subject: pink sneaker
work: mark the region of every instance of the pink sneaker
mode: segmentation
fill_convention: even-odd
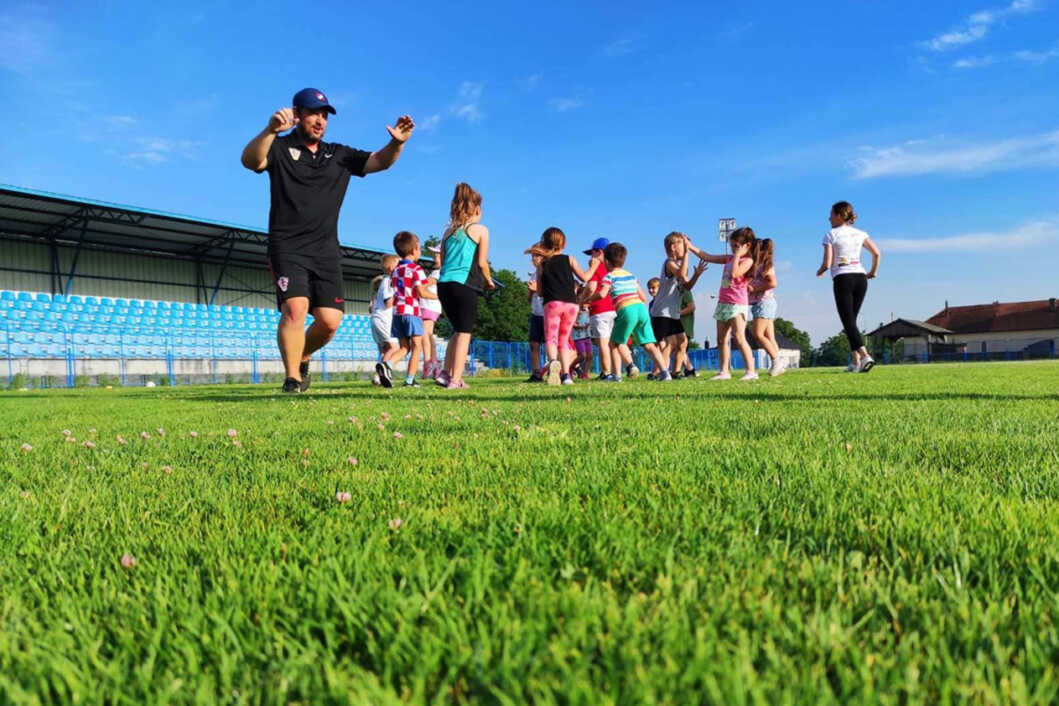
[[[740,379],[742,381],[754,381],[759,379],[759,376],[756,371],[751,371],[743,375]]]
[[[435,381],[439,386],[446,387],[450,384],[450,380],[448,375],[443,371],[439,371],[435,377]]]
[[[711,381],[717,381],[730,380],[732,375],[728,372],[723,372],[710,378]]]
[[[452,390],[457,389],[468,389],[469,385],[463,380],[462,379],[458,380],[454,380],[450,382],[446,385],[446,389]]]

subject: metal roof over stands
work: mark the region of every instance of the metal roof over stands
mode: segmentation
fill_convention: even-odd
[[[263,268],[266,260],[268,232],[251,227],[29,189],[8,185],[0,185],[0,241],[30,241],[106,252],[149,255],[215,264]],[[358,279],[368,279],[380,273],[378,257],[389,250],[341,244],[343,275]]]

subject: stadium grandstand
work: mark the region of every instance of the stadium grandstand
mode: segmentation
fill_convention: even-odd
[[[122,384],[136,384],[161,377],[169,382],[232,379],[258,381],[282,371],[274,334],[278,318],[272,281],[266,263],[268,232],[233,224],[0,185],[0,357],[6,365],[8,380],[19,374],[33,380],[63,379],[70,385],[76,376],[119,378]],[[371,278],[380,273],[379,258],[383,251],[366,247],[342,245],[342,264],[347,315],[334,340],[324,349],[314,367],[323,374],[364,370],[377,358],[367,313]]]

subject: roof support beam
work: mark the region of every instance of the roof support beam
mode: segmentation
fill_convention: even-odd
[[[71,290],[84,240],[85,233],[88,225],[88,219],[85,219],[82,224],[81,231],[74,254],[69,275],[67,281],[63,294],[68,296]]]
[[[218,274],[216,282],[209,300],[209,305],[213,305],[215,302],[216,296],[227,269],[228,263],[236,241],[233,238],[230,242],[228,250],[226,254],[225,259]]]

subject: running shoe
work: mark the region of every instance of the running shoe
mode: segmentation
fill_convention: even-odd
[[[636,378],[640,373],[639,368],[634,364],[630,364],[625,367],[626,377],[631,379]]]
[[[299,394],[302,390],[301,386],[302,382],[295,378],[289,377],[285,379],[282,388],[282,392],[288,394]]]
[[[380,377],[378,373],[374,373],[371,381],[373,386],[379,386],[381,385],[381,381]]]
[[[553,386],[557,386],[561,384],[561,363],[557,360],[552,360],[546,365],[547,375],[547,384]]]
[[[300,387],[300,391],[304,392],[308,390],[311,384],[311,376],[309,372],[309,361],[303,361],[299,367],[299,372],[301,376]]]
[[[600,379],[603,382],[621,382],[622,379],[612,374],[609,374]]]
[[[868,373],[875,366],[875,362],[872,358],[869,357],[862,359],[861,363],[856,372],[864,373]]]
[[[447,388],[450,384],[451,380],[449,376],[446,372],[442,370],[437,375],[435,378],[436,385]]]
[[[529,383],[539,383],[543,382],[543,379],[539,373],[535,372],[530,375],[530,377],[524,382]]]
[[[412,381],[407,381],[407,380],[403,383],[403,387],[419,388],[421,386],[418,382],[413,379]]]
[[[662,371],[656,379],[659,382],[668,382],[674,379],[673,375],[667,370]]]
[[[561,385],[573,385],[574,383],[572,378],[570,374],[561,374]]]
[[[451,381],[446,385],[446,389],[450,390],[463,389],[468,389],[468,385],[463,379]]]
[[[649,381],[654,381],[659,379],[661,374],[659,373],[651,372],[646,375],[646,379]]]
[[[384,362],[380,362],[375,365],[375,370],[379,377],[381,385],[386,388],[392,388],[392,371],[389,365]]]
[[[740,379],[742,381],[755,381],[759,379],[759,375],[756,371],[752,371],[744,374]]]
[[[683,373],[683,378],[694,378],[698,377],[698,371],[693,367],[686,369]]]
[[[786,370],[787,364],[785,359],[774,359],[769,370],[769,375],[772,377],[776,377],[783,374]]]
[[[611,375],[602,372],[595,378],[599,381],[604,381]]]
[[[844,372],[849,373],[853,373],[858,371],[858,366],[853,364],[854,363],[849,363],[846,367],[844,371]]]
[[[731,374],[728,372],[724,372],[716,375],[709,379],[712,381],[722,381],[731,379]]]

